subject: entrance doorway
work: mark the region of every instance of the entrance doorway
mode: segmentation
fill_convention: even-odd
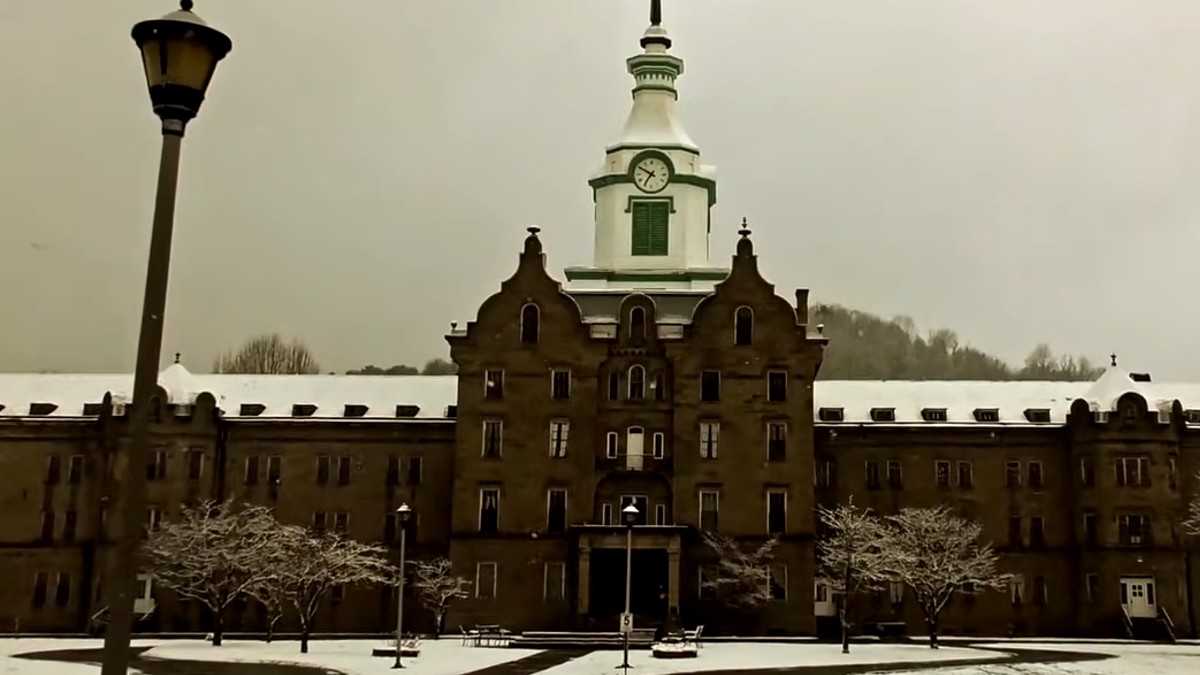
[[[1151,577],[1121,577],[1120,582],[1121,603],[1132,618],[1155,618],[1157,614],[1155,580]]]
[[[637,620],[662,621],[667,612],[667,596],[669,580],[669,558],[666,549],[636,549],[632,551],[632,582],[630,590],[630,603],[636,626]],[[598,620],[611,620],[615,623],[624,610],[625,586],[626,552],[623,548],[596,548],[591,550],[589,590],[589,615]]]

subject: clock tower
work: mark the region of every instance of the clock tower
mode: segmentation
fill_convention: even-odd
[[[620,139],[607,148],[603,167],[589,181],[595,201],[595,236],[593,265],[565,269],[571,289],[705,289],[725,278],[729,270],[709,265],[710,212],[717,198],[713,167],[702,165],[699,149],[676,117],[676,80],[684,71],[683,61],[669,52],[673,42],[661,24],[661,0],[651,0],[650,25],[639,42],[644,51],[626,60],[634,82],[632,107]]]

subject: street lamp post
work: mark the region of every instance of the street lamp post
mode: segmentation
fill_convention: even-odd
[[[632,530],[640,512],[632,502],[622,509],[622,516],[627,532],[626,555],[625,592],[625,605],[621,628],[623,633],[624,656],[623,661],[619,668],[629,669],[630,665],[628,660],[630,634],[632,630],[631,597],[632,549]]]
[[[122,493],[123,511],[114,560],[109,565],[110,621],[106,630],[102,675],[123,675],[127,674],[137,570],[136,555],[141,538],[146,498],[145,470],[150,420],[159,403],[155,394],[161,347],[181,143],[186,125],[198,112],[217,64],[233,48],[229,37],[212,28],[191,12],[192,0],[181,0],[181,9],[158,19],[140,22],[133,27],[132,37],[141,53],[153,111],[161,119],[163,139],[133,386],[131,436]]]
[[[400,532],[400,551],[399,574],[397,597],[397,617],[395,661],[393,665],[394,669],[403,668],[402,657],[403,640],[402,635],[403,627],[404,591],[405,585],[406,525],[411,516],[412,510],[406,503],[402,503],[397,510]]]

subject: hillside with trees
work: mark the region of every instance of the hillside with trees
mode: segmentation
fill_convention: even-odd
[[[937,329],[921,335],[912,319],[903,316],[888,320],[872,314],[834,305],[819,304],[810,308],[809,326],[823,325],[823,331],[829,342],[818,379],[835,380],[889,379],[904,380],[1090,380],[1098,377],[1102,369],[1094,366],[1086,357],[1056,356],[1047,344],[1038,344],[1019,367],[1015,367],[994,356],[960,342],[953,330]]]

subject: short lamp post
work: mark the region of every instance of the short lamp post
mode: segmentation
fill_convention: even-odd
[[[396,512],[400,531],[400,549],[399,574],[397,596],[397,616],[395,660],[392,667],[396,669],[403,668],[402,658],[403,640],[403,620],[405,580],[406,537],[407,525],[413,511],[406,503],[402,503]]]
[[[622,617],[623,647],[624,653],[623,662],[619,667],[627,670],[630,666],[628,657],[630,636],[633,626],[631,610],[631,584],[632,562],[632,535],[633,527],[640,513],[635,504],[631,503],[622,509],[622,519],[626,527],[627,534],[626,551],[625,598],[624,613]]]
[[[102,675],[123,675],[127,674],[137,578],[136,556],[145,516],[146,462],[150,420],[158,406],[155,395],[161,347],[181,143],[186,124],[197,115],[216,66],[232,48],[230,37],[211,27],[191,12],[193,0],[181,0],[181,9],[158,19],[143,21],[133,26],[132,37],[140,51],[154,113],[160,118],[163,138],[133,387],[131,437],[121,498],[123,509],[114,560],[109,564],[110,619],[105,636]]]

